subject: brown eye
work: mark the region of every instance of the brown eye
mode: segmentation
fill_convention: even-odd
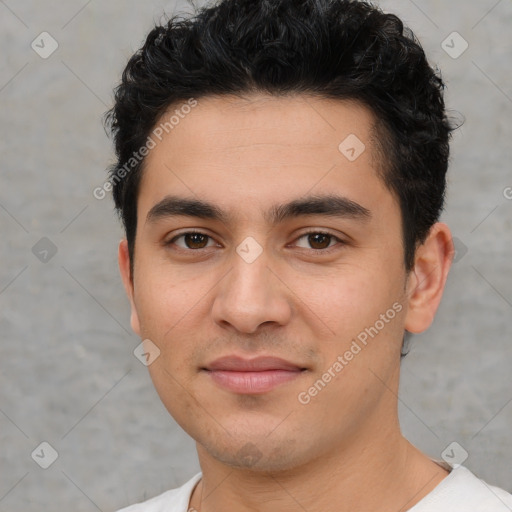
[[[328,233],[320,232],[310,232],[302,235],[297,240],[306,239],[308,247],[306,247],[299,245],[299,247],[316,250],[319,250],[323,251],[334,246],[330,243],[336,241],[341,242],[341,240],[334,236]]]
[[[210,236],[200,232],[186,232],[188,233],[183,233],[173,238],[167,245],[171,245],[175,244],[181,249],[199,250],[206,248],[209,240],[212,240]],[[176,242],[181,239],[183,240],[180,244]]]
[[[188,248],[195,249],[202,248],[206,247],[208,236],[198,233],[189,233],[191,234],[186,234],[184,239],[186,244]]]
[[[330,246],[331,236],[320,233],[316,234],[312,234],[308,235],[308,241],[314,250],[315,249],[324,249]]]

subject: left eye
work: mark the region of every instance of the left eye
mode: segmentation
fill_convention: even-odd
[[[315,250],[323,250],[332,247],[331,242],[337,241],[341,243],[341,240],[333,235],[328,233],[320,232],[310,232],[302,235],[296,240],[300,240],[305,238],[307,242],[311,247],[304,247],[307,248],[311,248]]]

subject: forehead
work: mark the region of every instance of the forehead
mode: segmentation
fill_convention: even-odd
[[[159,136],[151,135],[157,145],[146,156],[139,192],[139,211],[146,212],[168,193],[209,198],[213,203],[230,205],[230,200],[238,200],[239,208],[248,210],[251,204],[262,204],[266,198],[275,205],[284,195],[292,199],[311,193],[329,193],[334,187],[349,190],[354,194],[382,190],[383,185],[376,171],[379,162],[375,155],[373,135],[374,117],[369,109],[356,102],[323,99],[302,95],[277,97],[260,94],[242,98],[227,96],[201,98],[193,108],[183,110],[181,116],[177,116],[185,102],[174,104],[161,118],[155,127],[165,127],[165,122],[174,115],[172,127],[169,123]]]
[[[190,109],[185,101],[173,104],[157,122],[155,129],[160,132],[155,139],[156,144],[164,137],[167,144],[194,146],[196,152],[210,151],[212,142],[219,149],[226,147],[242,150],[250,145],[256,150],[256,145],[290,145],[335,149],[334,155],[338,156],[338,143],[351,133],[369,142],[375,120],[373,113],[361,103],[351,100],[334,100],[305,95],[272,96],[263,94],[253,94],[242,97],[229,95],[219,96],[208,96],[195,101],[196,106]],[[172,126],[167,122],[172,118]],[[173,137],[166,137],[172,133]]]

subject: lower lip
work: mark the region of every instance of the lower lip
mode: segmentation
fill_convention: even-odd
[[[302,374],[301,370],[292,371],[286,370],[249,371],[245,372],[235,371],[224,371],[219,370],[215,371],[208,371],[212,379],[219,385],[235,393],[248,394],[258,394],[267,392],[286,382],[293,380]]]

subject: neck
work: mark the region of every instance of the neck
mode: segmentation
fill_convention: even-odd
[[[376,424],[359,429],[327,454],[323,454],[301,466],[282,471],[267,472],[229,467],[212,458],[201,446],[197,445],[203,477],[194,491],[189,508],[198,512],[212,512],[222,510],[273,512],[278,508],[281,512],[294,512],[301,510],[316,512],[335,509],[339,512],[351,512],[355,509],[371,512],[382,512],[386,510],[406,511],[428,494],[448,473],[409,443],[401,434],[397,420],[386,427]]]

